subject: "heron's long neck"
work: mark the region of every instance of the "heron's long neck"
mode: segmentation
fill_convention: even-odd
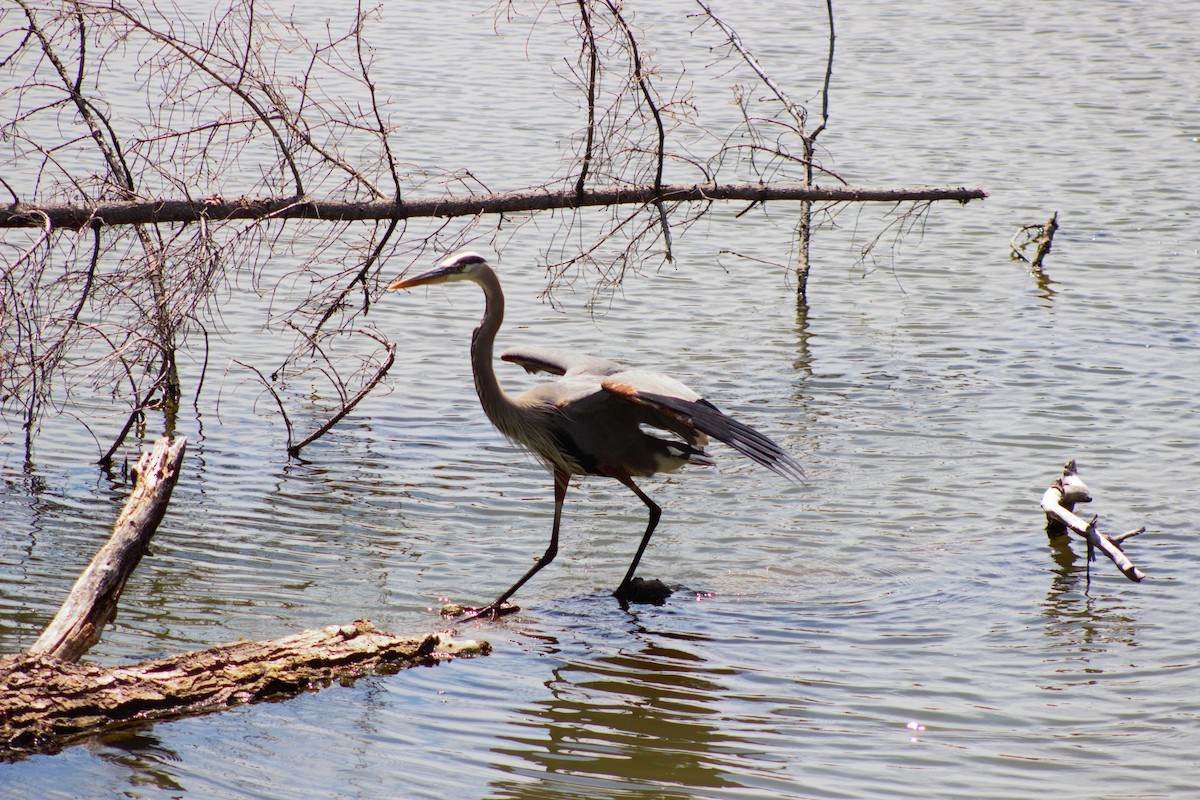
[[[471,354],[473,374],[478,396],[485,412],[494,425],[505,435],[514,436],[518,426],[519,408],[502,388],[495,374],[493,362],[494,340],[502,324],[504,315],[504,298],[498,277],[489,270],[481,274],[477,282],[484,292],[486,304],[482,319],[472,336]]]

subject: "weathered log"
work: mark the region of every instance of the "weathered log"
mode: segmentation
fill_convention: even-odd
[[[1076,502],[1090,502],[1092,498],[1089,490],[1077,472],[1076,463],[1074,458],[1065,465],[1062,477],[1058,479],[1044,492],[1040,505],[1047,518],[1047,534],[1053,539],[1071,532],[1077,534],[1089,543],[1089,556],[1094,548],[1100,550],[1131,580],[1139,583],[1145,576],[1144,572],[1134,565],[1120,546],[1120,542],[1144,532],[1144,528],[1122,534],[1117,537],[1110,537],[1100,532],[1097,526],[1098,514],[1088,521],[1074,513],[1073,509]]]
[[[52,751],[80,738],[135,724],[207,712],[264,699],[285,697],[338,680],[344,682],[368,672],[387,672],[461,656],[484,655],[491,649],[487,642],[457,641],[441,635],[402,639],[383,633],[364,620],[264,642],[240,642],[128,666],[110,667],[74,663],[99,639],[103,627],[114,618],[124,583],[148,549],[149,541],[165,513],[182,461],[186,440],[163,437],[139,461],[135,469],[136,484],[110,538],[76,582],[65,604],[31,649],[26,654],[0,656],[0,760],[18,758],[26,753]]]
[[[756,202],[805,201],[828,202],[889,202],[951,200],[962,202],[986,198],[988,193],[979,187],[815,187],[792,184],[733,183],[729,184],[677,184],[596,188],[578,192],[573,189],[533,189],[472,196],[358,202],[299,198],[210,198],[202,200],[170,199],[89,204],[16,204],[0,207],[0,228],[34,227],[79,229],[87,225],[120,225],[198,222],[202,220],[267,219],[307,219],[341,221],[386,220],[425,217],[450,217],[659,202],[702,202],[720,200]]]
[[[28,654],[0,657],[0,760],[18,758],[27,753],[54,751],[80,738],[151,721],[205,713],[256,701],[286,697],[336,682],[345,683],[371,672],[394,672],[407,667],[435,664],[451,658],[483,655],[491,651],[487,641],[456,641],[440,634],[402,640],[382,632],[363,619],[351,624],[307,631],[272,641],[240,642],[128,666],[110,667],[74,663]]]
[[[104,626],[115,618],[118,600],[128,578],[148,550],[150,541],[164,515],[179,474],[187,439],[164,437],[156,442],[152,450],[143,454],[135,467],[136,484],[116,523],[111,537],[76,581],[66,600],[55,617],[27,653],[33,656],[47,656],[68,661],[76,661],[99,640]]]

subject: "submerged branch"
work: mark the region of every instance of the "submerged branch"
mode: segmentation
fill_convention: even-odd
[[[298,456],[302,449],[332,429],[337,423],[354,409],[375,387],[386,375],[394,362],[396,345],[390,344],[386,346],[387,354],[386,360],[371,378],[354,397],[345,402],[339,410],[313,433],[298,443],[293,444],[289,443],[287,449],[290,456]]]

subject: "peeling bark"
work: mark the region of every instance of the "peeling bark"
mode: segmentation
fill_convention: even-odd
[[[409,667],[435,664],[451,658],[484,655],[491,650],[487,642],[457,641],[440,634],[403,640],[380,631],[363,619],[351,624],[312,630],[270,641],[235,643],[117,668],[80,664],[29,654],[0,657],[0,760],[11,760],[32,752],[52,752],[80,738],[147,722],[211,712],[261,700],[285,698],[338,681],[345,683],[371,672],[394,672]]]

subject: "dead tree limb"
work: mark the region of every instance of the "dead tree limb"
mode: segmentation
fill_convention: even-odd
[[[1140,582],[1146,574],[1135,566],[1119,545],[1123,541],[1144,532],[1145,527],[1114,537],[1110,537],[1100,532],[1097,527],[1098,515],[1087,521],[1073,512],[1074,504],[1080,502],[1090,502],[1092,498],[1086,485],[1078,475],[1075,460],[1073,459],[1065,465],[1062,477],[1058,479],[1045,491],[1040,504],[1047,517],[1047,533],[1052,540],[1072,532],[1087,540],[1089,551],[1089,564],[1094,558],[1094,550],[1101,550],[1131,581]]]
[[[1043,266],[1043,259],[1050,254],[1054,235],[1058,228],[1057,215],[1056,211],[1051,218],[1042,227],[1041,233],[1035,240],[1037,244],[1034,257],[1031,263],[1031,268],[1037,270],[1041,270]]]
[[[127,666],[109,668],[88,664],[76,664],[28,654],[0,657],[0,760],[10,760],[31,752],[54,751],[83,737],[151,721],[211,712],[255,701],[291,696],[338,681],[344,683],[370,672],[392,672],[414,666],[435,664],[451,658],[484,655],[491,651],[487,641],[455,641],[439,634],[403,640],[380,631],[363,619],[351,624],[312,630],[270,641],[239,642]]]
[[[1029,270],[1039,275],[1043,270],[1043,261],[1050,253],[1054,235],[1058,228],[1057,211],[1046,223],[1024,226],[1014,235],[1011,245],[1010,259],[1029,263]],[[1033,260],[1029,259],[1021,252],[1031,244],[1036,245]]]
[[[254,198],[190,200],[180,199],[104,202],[90,205],[64,204],[16,204],[0,207],[0,228],[43,227],[78,229],[90,224],[106,226],[253,219],[301,219],[352,221],[469,216],[629,204],[731,200],[754,202],[811,201],[844,202],[888,202],[950,200],[966,202],[987,197],[987,192],[978,187],[817,187],[752,183],[722,184],[665,184],[661,186],[630,186],[584,189],[533,189],[474,196],[356,202],[286,198]]]
[[[293,444],[289,442],[287,450],[292,457],[298,456],[302,449],[329,431],[343,418],[352,411],[357,404],[368,395],[383,378],[394,363],[396,346],[392,344],[386,344],[387,357],[385,361],[372,377],[353,398],[346,401],[336,413],[313,433],[298,443]]]
[[[180,470],[186,444],[186,438],[163,437],[157,441],[151,451],[143,454],[135,468],[136,485],[118,519],[111,537],[80,576],[56,616],[27,653],[34,656],[45,656],[75,662],[99,640],[104,626],[115,618],[118,600],[128,578],[148,550],[150,541],[164,515]]]

